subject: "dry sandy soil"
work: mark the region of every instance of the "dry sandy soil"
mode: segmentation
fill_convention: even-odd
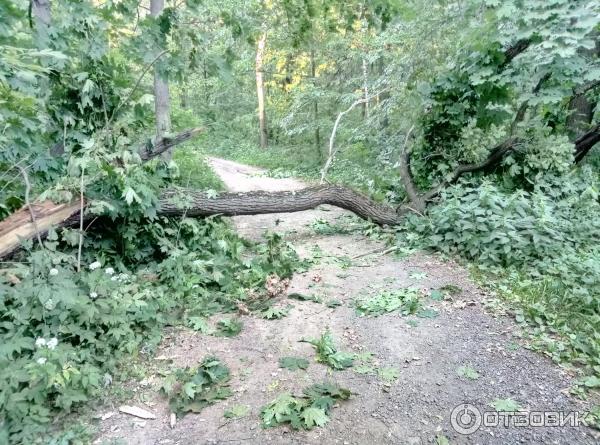
[[[169,358],[175,366],[194,366],[208,354],[215,354],[231,368],[233,396],[196,414],[188,414],[170,428],[168,405],[156,390],[161,376],[152,376],[138,383],[135,398],[128,402],[151,411],[157,416],[155,420],[143,420],[117,412],[115,407],[105,409],[98,415],[109,414],[100,424],[101,433],[95,443],[157,444],[435,444],[441,434],[452,444],[599,444],[597,432],[586,427],[482,427],[470,435],[458,434],[451,425],[451,413],[458,404],[469,403],[481,410],[491,410],[489,404],[496,399],[514,399],[527,411],[584,411],[588,405],[567,395],[572,377],[545,357],[524,348],[519,329],[510,319],[487,314],[482,305],[489,296],[469,280],[468,273],[457,264],[421,253],[399,260],[391,254],[363,256],[347,267],[335,257],[351,257],[376,250],[381,244],[357,233],[318,235],[309,225],[318,218],[331,222],[347,218],[347,212],[327,206],[298,213],[234,217],[233,222],[242,236],[257,240],[268,229],[287,234],[301,256],[308,256],[316,244],[326,256],[308,271],[293,277],[290,292],[319,295],[342,302],[341,306],[332,308],[310,301],[289,301],[295,306],[286,318],[271,321],[252,316],[243,316],[244,330],[234,338],[218,338],[183,329],[168,331],[157,355],[161,359]],[[283,392],[301,393],[302,388],[325,379],[352,390],[354,396],[332,411],[331,420],[325,427],[306,431],[292,431],[286,427],[262,429],[259,416],[261,407]],[[462,291],[447,301],[426,301],[440,313],[436,318],[411,318],[417,322],[408,323],[409,318],[394,314],[371,318],[358,316],[351,304],[354,298],[382,290],[413,286],[424,289],[436,289],[445,285],[456,285]],[[304,337],[317,337],[329,327],[342,350],[373,353],[375,366],[398,369],[399,377],[390,386],[376,375],[359,374],[355,370],[333,371],[315,362],[313,347],[298,341]],[[230,190],[291,190],[304,187],[298,180],[269,178],[259,169],[219,159],[210,159],[211,164]],[[278,358],[291,355],[304,357],[312,361],[307,370],[294,372],[278,368]],[[251,409],[245,417],[231,420],[223,417],[224,410],[241,404]],[[479,379],[470,380],[457,374],[458,367],[469,365],[479,373]]]

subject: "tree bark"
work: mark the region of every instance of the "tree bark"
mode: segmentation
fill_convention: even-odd
[[[315,146],[319,155],[321,159],[323,155],[321,149],[320,127],[318,122],[319,116],[319,111],[318,100],[314,98],[313,105],[313,119],[315,126],[314,138],[315,140]],[[311,76],[314,86],[316,86],[316,63],[315,58],[314,51],[315,50],[311,49],[310,56],[310,62]]]
[[[35,20],[35,28],[37,35],[37,43],[38,47],[43,48],[47,46],[49,36],[48,34],[51,23],[51,5],[50,0],[31,0],[31,13]]]
[[[168,81],[163,76],[160,69],[159,64],[156,64],[154,70],[154,89],[155,107],[156,133],[157,139],[163,138],[165,134],[169,132],[171,128],[170,113],[170,97]],[[164,0],[151,0],[150,5],[151,16],[155,18],[161,14],[164,8]],[[163,157],[167,162],[172,158],[172,150],[167,150],[163,153]]]
[[[363,84],[362,86],[364,103],[363,101],[363,120],[367,120],[369,117],[369,100],[368,77],[368,66],[367,62],[364,57],[362,60],[362,78]]]
[[[158,215],[173,216],[204,217],[214,215],[228,216],[296,212],[311,209],[323,204],[328,204],[351,211],[365,219],[369,219],[380,225],[397,225],[408,210],[403,208],[398,210],[375,202],[366,196],[346,187],[334,185],[323,185],[306,188],[298,191],[223,193],[214,198],[209,198],[205,191],[189,189],[169,189],[162,192],[157,211]],[[51,227],[71,227],[79,224],[80,200],[64,204],[55,204],[49,200],[32,206],[35,221],[32,221],[30,209],[24,207],[0,223],[0,258],[7,256],[19,248],[22,240],[33,239],[38,235],[44,238]]]
[[[267,33],[265,30],[258,40],[256,56],[255,74],[258,103],[259,135],[260,148],[267,148],[268,144],[267,120],[266,115],[265,102],[264,73],[263,66],[265,49],[266,43]]]
[[[175,146],[184,142],[194,137],[205,130],[202,128],[192,128],[176,135],[172,137],[164,137],[157,140],[153,144],[151,140],[146,144],[138,149],[138,153],[143,161],[146,161],[157,156],[161,155],[166,152],[171,150]]]
[[[600,140],[600,124],[596,124],[594,127],[584,134],[578,137],[575,142],[575,162],[579,163],[587,154]]]
[[[311,209],[323,204],[328,204],[351,211],[362,218],[371,220],[380,225],[390,225],[397,224],[401,219],[404,211],[397,212],[394,208],[377,203],[366,196],[347,187],[336,185],[321,185],[306,188],[296,191],[265,192],[261,191],[237,193],[221,193],[215,198],[208,198],[205,191],[186,189],[177,189],[167,190],[162,193],[160,200],[159,214],[169,216],[179,216],[184,214],[193,217],[216,215],[230,216],[296,212]],[[188,206],[182,206],[180,202],[185,202]]]
[[[585,94],[586,90],[584,88],[582,93],[575,91],[569,102],[568,108],[570,113],[567,119],[567,125],[571,138],[573,139],[583,132],[588,130],[593,118],[596,106],[596,102],[589,99]],[[592,49],[580,48],[578,52],[584,57],[592,60],[600,55],[600,41],[596,36],[596,46]]]

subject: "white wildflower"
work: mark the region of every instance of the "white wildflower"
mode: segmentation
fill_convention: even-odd
[[[52,299],[50,298],[44,303],[44,307],[48,310],[51,310],[55,308],[54,303]]]
[[[98,296],[99,295],[95,292],[91,292],[89,295],[90,298],[92,299],[96,299]]]
[[[111,276],[111,281],[117,281],[118,277],[117,276],[113,276],[112,278]]]
[[[36,339],[35,346],[39,348],[45,346],[46,344],[46,340],[43,338],[41,337],[39,337]]]
[[[105,273],[109,275],[113,275],[115,271],[114,270],[112,267],[109,267],[105,269]]]
[[[41,357],[37,359],[37,363],[41,365],[45,364],[47,360],[45,357]]]
[[[94,270],[100,267],[101,267],[101,263],[97,261],[95,261],[89,265],[89,269],[92,270]]]
[[[54,337],[49,340],[48,341],[46,345],[51,350],[55,349],[55,348],[58,344],[58,339],[55,337]]]
[[[54,276],[58,275],[58,270],[55,268],[51,268],[49,272],[50,276]]]

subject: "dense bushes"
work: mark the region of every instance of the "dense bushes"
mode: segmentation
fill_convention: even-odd
[[[518,321],[529,321],[536,328],[536,341],[557,360],[574,361],[593,366],[596,373],[600,373],[600,253],[598,242],[600,238],[600,203],[598,199],[600,180],[591,168],[585,167],[560,177],[540,178],[531,191],[505,189],[488,181],[478,185],[466,183],[450,188],[442,194],[440,203],[430,209],[426,225],[422,218],[409,220],[408,227],[419,233],[426,246],[447,253],[458,254],[474,262],[480,270],[486,270],[505,278],[495,287],[517,304]]]
[[[235,301],[246,298],[246,290],[262,285],[268,273],[290,276],[297,259],[294,251],[277,236],[271,235],[265,245],[256,249],[240,239],[224,224],[212,219],[202,221],[184,220],[161,220],[149,223],[144,237],[139,227],[137,242],[144,240],[163,253],[147,257],[147,261],[124,265],[120,256],[105,247],[100,262],[89,254],[82,265],[82,272],[77,272],[76,256],[55,251],[59,239],[52,233],[45,250],[37,250],[28,257],[28,264],[6,269],[0,279],[0,414],[0,443],[36,443],[36,434],[47,431],[49,423],[84,401],[98,397],[112,381],[123,357],[152,352],[161,338],[161,328],[166,324],[185,324],[190,317],[206,315],[235,308]]]

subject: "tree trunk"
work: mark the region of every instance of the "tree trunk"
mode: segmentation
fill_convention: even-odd
[[[573,97],[570,100],[568,109],[570,113],[567,119],[567,125],[571,138],[574,139],[583,132],[588,130],[593,118],[596,105],[596,103],[588,98],[584,92],[580,94],[575,93]],[[594,49],[588,49],[580,48],[578,52],[587,58],[592,59],[597,58],[600,54],[600,40],[596,37],[596,44]]]
[[[362,60],[362,73],[363,87],[362,85],[364,103],[363,101],[363,120],[367,120],[369,116],[369,100],[368,77],[368,66],[367,62],[364,57]]]
[[[309,187],[295,191],[285,191],[271,192],[259,191],[236,193],[221,193],[215,198],[208,198],[205,191],[186,189],[179,189],[167,190],[162,193],[160,200],[159,214],[169,216],[179,216],[184,214],[192,217],[216,215],[230,216],[296,212],[311,209],[323,204],[328,204],[351,211],[365,219],[369,219],[380,225],[390,225],[397,224],[402,218],[402,212],[398,213],[394,208],[374,202],[370,198],[347,187],[335,185],[324,185]],[[181,202],[190,203],[187,208],[181,206]]]
[[[154,87],[155,107],[156,129],[156,135],[157,139],[163,138],[165,134],[169,132],[171,128],[170,113],[170,100],[169,87],[167,79],[163,77],[158,62],[154,69]],[[164,8],[164,0],[151,0],[150,6],[151,12],[151,16],[155,18],[161,14]],[[172,150],[168,150],[163,153],[163,157],[167,162],[172,158]]]
[[[404,208],[397,211],[393,208],[375,202],[366,196],[346,187],[333,185],[326,185],[305,188],[298,191],[223,193],[214,198],[209,198],[205,191],[189,189],[167,189],[161,195],[157,211],[159,215],[172,216],[204,217],[212,215],[235,216],[304,211],[324,204],[328,204],[352,211],[360,217],[371,220],[380,225],[391,225],[399,223],[405,212]],[[44,238],[51,227],[69,227],[79,224],[80,200],[65,204],[56,204],[50,201],[34,204],[31,209],[35,217],[35,223],[31,221],[30,208],[24,207],[0,223],[0,259],[18,249],[22,240],[35,238],[38,232]]]
[[[35,20],[35,28],[37,35],[37,43],[38,47],[43,48],[47,47],[49,37],[48,33],[51,22],[51,5],[50,0],[31,0],[31,13]]]
[[[257,47],[255,71],[258,102],[259,135],[260,148],[267,148],[268,144],[268,135],[266,114],[265,105],[264,73],[263,66],[265,48],[266,44],[267,33],[265,30],[258,41]]]
[[[315,98],[313,102],[313,119],[315,126],[314,141],[315,139],[315,146],[319,155],[319,158],[322,158],[321,144],[320,135],[320,127],[318,121],[319,117],[319,113],[318,100]],[[316,65],[314,53],[314,50],[311,50],[310,55],[310,59],[311,77],[313,81],[313,85],[316,86]]]

